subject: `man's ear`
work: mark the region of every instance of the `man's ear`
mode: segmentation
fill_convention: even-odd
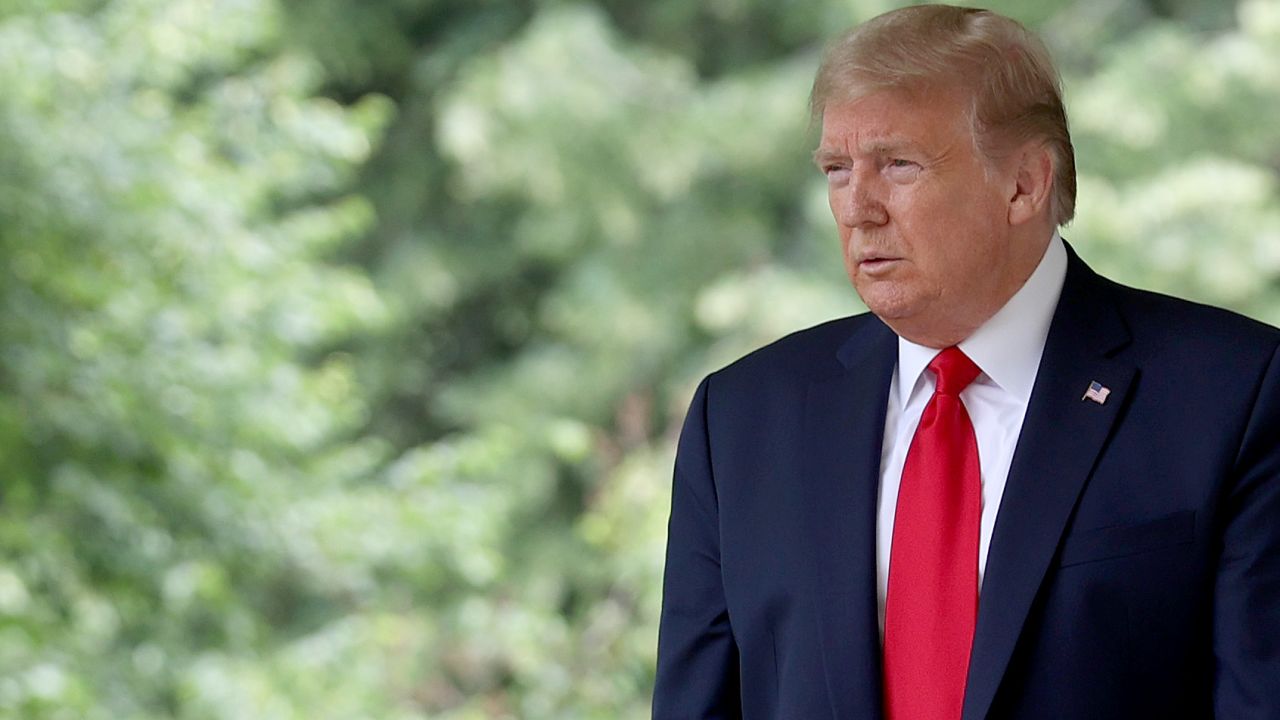
[[[1008,218],[1010,225],[1020,225],[1040,217],[1047,212],[1053,186],[1053,160],[1048,147],[1042,142],[1029,142],[1018,151],[1016,164],[1013,170],[1013,186],[1008,206]]]

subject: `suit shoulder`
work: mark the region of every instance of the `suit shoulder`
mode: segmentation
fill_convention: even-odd
[[[1157,292],[1135,288],[1108,281],[1113,286],[1131,324],[1131,331],[1147,339],[1214,349],[1225,352],[1236,352],[1244,350],[1273,353],[1280,344],[1280,329],[1234,311]]]
[[[788,378],[810,379],[838,372],[842,368],[838,355],[841,348],[860,332],[880,322],[870,312],[858,315],[834,319],[787,335],[751,352],[712,374],[718,379],[741,382],[780,381]]]

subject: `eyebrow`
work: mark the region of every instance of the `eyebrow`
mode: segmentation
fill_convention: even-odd
[[[833,161],[847,159],[847,155],[843,151],[820,147],[813,152],[812,158],[814,163],[820,168]]]
[[[867,149],[868,154],[877,155],[891,155],[907,151],[920,151],[920,148],[917,143],[905,139],[889,137],[872,141]],[[848,155],[844,150],[820,147],[813,152],[813,161],[820,167],[829,162],[848,159]]]

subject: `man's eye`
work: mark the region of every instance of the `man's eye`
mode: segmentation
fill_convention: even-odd
[[[910,167],[914,165],[912,161],[900,158],[892,158],[889,163],[891,167],[900,168]]]

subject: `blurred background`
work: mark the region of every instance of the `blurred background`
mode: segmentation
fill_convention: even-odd
[[[845,281],[804,105],[823,41],[842,28],[901,3],[878,0],[0,0],[0,717],[31,719],[642,719],[649,713],[674,436],[694,386],[704,373],[784,333],[862,309]],[[1004,0],[991,5],[1041,31],[1062,66],[1081,175],[1078,220],[1063,233],[1097,269],[1130,283],[1221,304],[1273,323],[1280,321],[1280,0]]]

